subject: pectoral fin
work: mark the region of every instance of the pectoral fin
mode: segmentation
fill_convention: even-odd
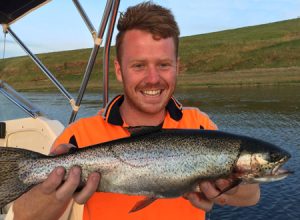
[[[158,199],[155,197],[147,197],[142,200],[136,203],[135,206],[128,212],[130,213],[138,211],[146,207],[151,204]]]
[[[242,181],[243,180],[237,179],[233,181],[232,180],[231,184],[222,190],[221,191],[216,197],[217,197],[223,194],[224,193],[225,193],[235,187],[239,185]]]

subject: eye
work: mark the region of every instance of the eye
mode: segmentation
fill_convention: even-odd
[[[159,68],[163,70],[167,70],[172,66],[171,63],[167,62],[164,62],[159,64]]]
[[[134,63],[132,66],[133,69],[137,71],[145,69],[145,64],[141,63]]]

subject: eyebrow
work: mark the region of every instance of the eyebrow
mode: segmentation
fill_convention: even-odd
[[[134,59],[132,60],[131,60],[127,63],[131,64],[137,62],[148,62],[147,59]],[[167,58],[163,58],[161,59],[156,60],[159,62],[172,62],[172,63],[177,61],[172,59]]]

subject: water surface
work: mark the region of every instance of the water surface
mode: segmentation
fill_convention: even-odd
[[[228,220],[257,220],[262,219],[289,220],[300,219],[300,175],[297,169],[300,167],[300,86],[291,86],[289,87],[261,87],[239,88],[222,88],[200,89],[192,91],[177,91],[176,96],[184,106],[196,106],[208,114],[221,130],[242,134],[259,138],[280,146],[291,152],[292,156],[286,167],[297,172],[295,174],[282,181],[261,185],[261,200],[257,206],[243,208],[215,206],[211,212],[209,218],[215,220],[221,219]],[[71,108],[65,98],[61,95],[54,93],[23,93],[28,98],[51,117],[59,120],[66,125],[70,116]],[[83,104],[80,110],[79,117],[83,117],[96,114],[101,106],[101,94],[90,93],[85,95]],[[17,110],[4,98],[0,94],[0,120],[10,119],[16,116],[22,117],[23,113],[19,110]],[[111,98],[115,95],[111,93]]]

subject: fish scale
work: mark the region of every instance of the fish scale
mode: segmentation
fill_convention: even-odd
[[[277,177],[277,168],[290,158],[289,153],[280,148],[269,143],[252,138],[218,131],[171,129],[154,130],[146,128],[142,131],[129,137],[80,149],[63,155],[55,156],[47,156],[21,149],[7,148],[0,147],[0,164],[5,164],[0,169],[0,207],[15,199],[32,187],[32,186],[45,180],[50,173],[55,167],[62,166],[67,170],[66,177],[73,166],[80,166],[82,170],[81,185],[85,184],[90,173],[95,172],[101,173],[101,182],[98,187],[97,191],[119,193],[131,195],[143,195],[149,197],[149,200],[137,205],[143,208],[157,198],[169,198],[181,196],[185,193],[193,191],[198,183],[204,180],[212,181],[222,178],[228,178],[238,182],[250,182],[274,180],[284,178],[288,173],[281,172]]]

